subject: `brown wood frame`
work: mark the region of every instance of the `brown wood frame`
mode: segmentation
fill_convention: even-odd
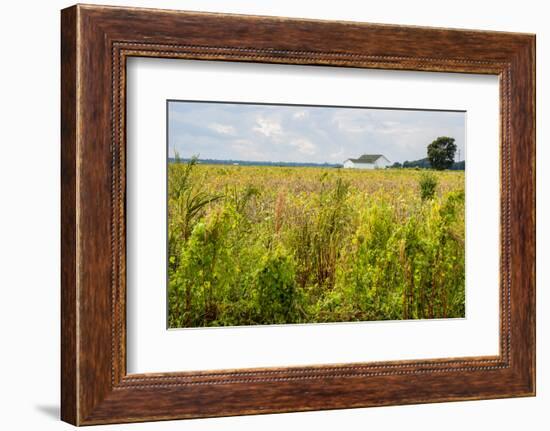
[[[77,425],[374,406],[535,395],[535,35],[383,25],[204,13],[77,5],[62,11],[61,41],[62,55],[62,146],[61,150],[62,232],[61,419]],[[125,66],[127,57],[134,56],[390,69],[491,74],[500,76],[501,135],[501,175],[500,352],[499,356],[300,367],[126,375],[125,357]]]

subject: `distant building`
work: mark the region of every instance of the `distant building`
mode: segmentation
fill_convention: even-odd
[[[366,169],[375,169],[384,168],[391,165],[391,162],[384,156],[379,154],[375,155],[365,154],[356,159],[348,159],[343,162],[343,168]]]

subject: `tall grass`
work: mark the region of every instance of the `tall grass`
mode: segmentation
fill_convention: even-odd
[[[464,173],[455,171],[426,173],[411,170],[358,171],[323,168],[291,168],[200,165],[193,161],[169,165],[169,327],[213,326],[456,317],[464,317]]]

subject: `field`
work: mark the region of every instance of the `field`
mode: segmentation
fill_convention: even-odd
[[[465,313],[464,220],[464,171],[428,171],[409,169],[363,170],[304,167],[265,167],[197,164],[193,163],[169,163],[168,204],[168,229],[169,327],[190,327],[440,318],[463,317]]]

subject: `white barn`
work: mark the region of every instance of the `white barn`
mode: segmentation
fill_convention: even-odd
[[[365,154],[356,159],[348,159],[343,162],[343,168],[366,169],[376,169],[385,168],[391,165],[391,162],[384,156],[379,154],[373,155]]]

